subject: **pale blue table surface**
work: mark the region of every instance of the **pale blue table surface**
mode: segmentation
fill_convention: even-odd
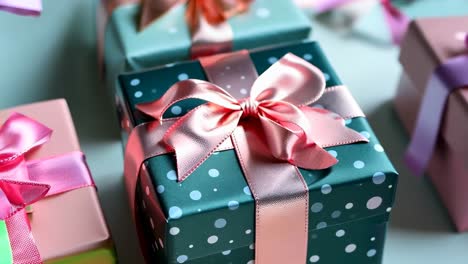
[[[20,17],[0,12],[0,109],[41,100],[64,97],[68,100],[83,148],[98,186],[101,202],[115,241],[121,263],[140,263],[135,237],[132,230],[122,176],[122,151],[116,119],[104,89],[99,85],[95,46],[95,4],[93,0],[70,0],[64,1],[44,0],[44,12],[40,18]],[[401,70],[397,60],[398,49],[380,40],[385,34],[380,11],[376,9],[357,25],[359,33],[343,35],[332,31],[320,23],[315,23],[314,37],[319,40],[340,76],[349,87],[364,110],[390,157],[401,174],[396,204],[393,210],[383,264],[468,264],[468,234],[455,234],[445,211],[429,183],[410,174],[401,161],[401,157],[408,139],[396,118],[391,105]],[[405,10],[412,16],[456,15],[468,14],[468,0],[418,0]]]

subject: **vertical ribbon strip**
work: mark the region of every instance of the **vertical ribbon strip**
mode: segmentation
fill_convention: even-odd
[[[306,106],[319,100],[325,94],[325,81],[322,72],[307,62],[291,54],[286,55],[260,76],[257,75],[251,59],[246,51],[220,55],[201,59],[210,79],[222,71],[233,71],[225,72],[225,76],[241,74],[242,85],[251,85],[250,96],[241,99],[233,97],[230,93],[215,84],[198,80],[188,80],[175,83],[158,101],[137,105],[138,109],[158,121],[138,126],[131,132],[126,150],[125,172],[131,205],[134,211],[135,205],[135,187],[141,165],[147,158],[171,152],[175,153],[179,181],[186,179],[215,151],[230,146],[235,149],[242,169],[253,194],[256,204],[256,264],[286,263],[301,264],[306,260],[308,237],[308,189],[297,167],[312,169],[323,169],[334,165],[338,161],[325,151],[322,147],[368,141],[363,136],[345,126],[343,118],[326,110]],[[173,104],[188,98],[198,98],[208,102],[194,109],[176,121],[161,119],[164,112]],[[246,90],[240,93],[246,96],[250,92]],[[220,84],[227,83],[214,77]],[[288,226],[287,231],[277,226]]]
[[[407,151],[405,157],[405,162],[415,175],[422,175],[426,169],[434,151],[441,126],[448,98],[450,94],[458,89],[463,88],[468,86],[468,55],[464,54],[450,59],[435,69],[428,82],[416,122],[415,128]],[[466,46],[468,50],[468,34],[465,40]]]
[[[282,163],[277,163],[275,158],[265,153],[269,153],[268,148],[261,134],[255,132],[260,123],[255,123],[237,128],[231,137],[238,158],[245,177],[255,201],[255,263],[303,263],[307,255],[308,233],[308,189],[301,175],[295,166]],[[242,51],[232,55],[218,55],[210,57],[201,58],[200,62],[209,81],[221,87],[226,87],[235,98],[241,99],[251,92],[250,89],[258,77],[257,72],[248,52]],[[289,176],[271,178],[274,174]],[[282,252],[282,254],[275,254],[271,252]],[[288,226],[288,228],[277,228],[282,226]],[[279,209],[281,206],[284,210]]]
[[[5,220],[12,250],[13,263],[43,263],[30,229],[28,218],[25,211],[26,206],[30,205],[48,196],[54,195],[80,188],[94,185],[82,153],[76,152],[41,160],[26,161],[26,154],[32,150],[46,143],[51,136],[52,130],[33,120],[21,114],[13,113],[0,129],[0,219]]]

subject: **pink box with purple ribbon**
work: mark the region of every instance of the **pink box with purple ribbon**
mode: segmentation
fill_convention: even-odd
[[[466,119],[468,115],[468,17],[450,17],[448,18],[429,18],[412,21],[401,47],[400,61],[404,69],[395,100],[395,108],[407,131],[411,133],[411,140],[406,157],[409,166],[416,175],[425,172],[434,186],[453,221],[457,231],[468,231],[468,174],[468,142],[465,137],[468,133],[468,123]]]

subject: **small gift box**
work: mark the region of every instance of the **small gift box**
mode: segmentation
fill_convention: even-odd
[[[102,33],[100,46],[104,48],[107,82],[113,89],[117,75],[123,72],[142,69],[189,59],[195,57],[233,50],[248,49],[279,43],[299,40],[307,38],[310,32],[310,22],[307,18],[290,0],[282,1],[255,0],[175,1],[156,0],[150,1],[123,1],[111,0],[102,2],[99,28]]]
[[[0,263],[116,263],[111,237],[103,216],[94,184],[79,145],[72,119],[65,100],[53,100],[16,107],[0,111],[0,193],[1,213],[0,230]]]
[[[468,44],[467,31],[468,17],[448,17],[446,18],[432,18],[420,19],[412,22],[402,45],[400,60],[404,69],[395,101],[395,107],[407,131],[411,133],[412,137],[406,158],[408,164],[415,174],[426,172],[438,192],[458,231],[468,231],[468,204],[463,201],[468,201],[468,193],[466,187],[468,183],[467,151],[468,147],[465,137],[468,133],[468,125],[464,121],[467,115],[468,103]]]
[[[119,105],[124,139],[127,143],[125,173],[130,200],[148,261],[164,263],[250,263],[349,263],[381,263],[387,222],[394,200],[397,174],[357,104],[345,86],[343,86],[316,42],[306,42],[250,52],[244,51],[202,58],[198,61],[184,62],[143,72],[120,75]],[[189,80],[178,82],[180,75],[188,76]]]

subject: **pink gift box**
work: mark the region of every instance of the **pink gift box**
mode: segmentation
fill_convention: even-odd
[[[404,69],[395,100],[396,110],[407,131],[412,134],[429,78],[437,67],[449,59],[467,52],[464,41],[468,30],[468,17],[452,17],[448,18],[433,18],[417,20],[411,23],[401,48],[400,61]],[[465,137],[468,133],[468,87],[464,87],[453,92],[449,97],[438,139],[436,150],[433,155],[427,170],[428,175],[450,215],[458,231],[468,231],[468,142]]]
[[[108,264],[116,263],[112,240],[100,205],[96,189],[92,186],[81,188],[45,198],[32,204],[32,211],[29,217],[29,222],[34,239],[42,259],[47,264],[69,263]],[[43,159],[81,150],[73,121],[66,102],[64,99],[53,100],[18,106],[12,108],[0,110],[0,126],[4,123],[12,113],[19,113],[37,121],[53,130],[50,140],[44,144],[26,155],[27,160]],[[0,263],[4,264],[4,260],[0,259]]]

